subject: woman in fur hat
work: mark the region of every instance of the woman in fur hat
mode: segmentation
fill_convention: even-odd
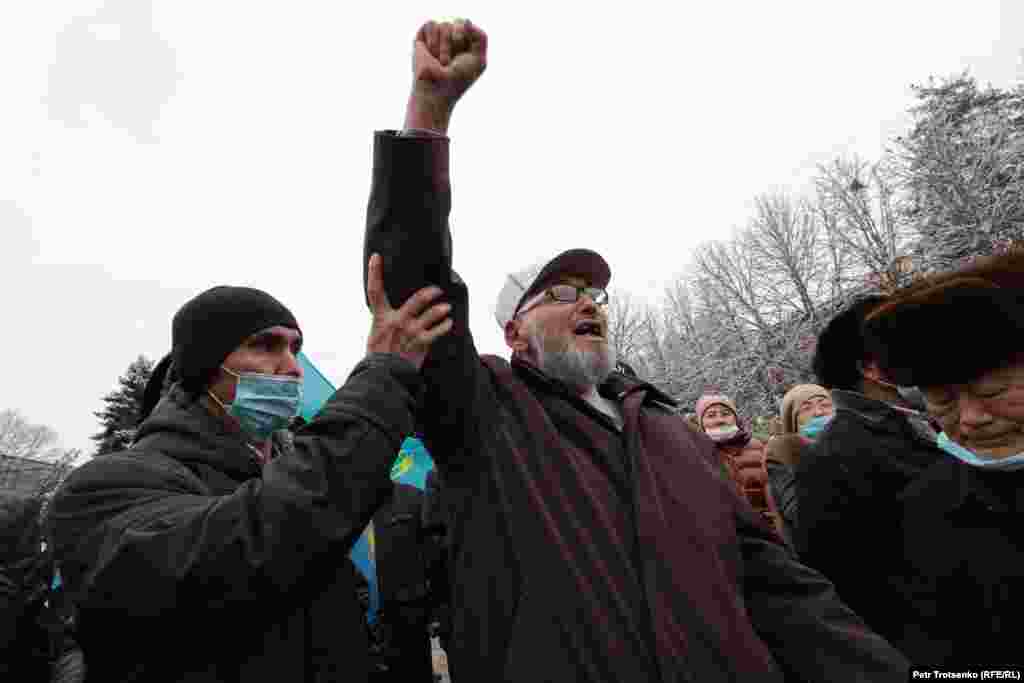
[[[927,279],[898,294],[869,317],[864,328],[880,364],[898,385],[922,387],[927,410],[942,426],[938,444],[947,456],[930,466],[902,494],[904,550],[913,579],[910,598],[917,612],[904,625],[902,642],[895,642],[912,660],[946,668],[970,663],[1021,663],[1018,622],[1024,603],[1021,578],[1024,574],[1024,497],[1024,250],[978,261],[967,268]]]

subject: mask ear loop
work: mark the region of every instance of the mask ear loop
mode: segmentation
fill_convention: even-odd
[[[224,411],[226,414],[230,414],[230,406],[223,403],[208,387],[207,393]],[[240,378],[240,375],[222,365],[219,367],[230,375],[236,378],[236,392],[237,390],[237,382]]]
[[[865,373],[862,362],[857,361],[856,367],[862,378],[873,383],[893,389],[898,391],[899,387],[898,385],[879,379],[868,377]]]

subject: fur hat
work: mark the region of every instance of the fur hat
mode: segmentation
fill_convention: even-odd
[[[1024,248],[1000,256],[983,258],[962,269],[926,278],[897,293],[868,317],[863,331],[872,354],[894,382],[907,386],[925,386],[968,382],[990,370],[1002,367],[1024,352]]]
[[[782,434],[789,434],[800,433],[797,424],[797,418],[800,406],[808,399],[817,396],[831,397],[829,391],[821,386],[813,384],[801,384],[793,387],[784,395],[782,406]]]
[[[858,392],[862,381],[861,366],[869,354],[862,332],[862,326],[867,316],[886,301],[885,296],[871,295],[859,299],[841,311],[830,320],[819,334],[812,363],[812,368],[817,379],[824,387]]]

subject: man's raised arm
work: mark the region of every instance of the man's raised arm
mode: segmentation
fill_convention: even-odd
[[[382,131],[375,134],[373,182],[368,209],[364,254],[381,254],[387,298],[398,306],[423,286],[439,286],[451,308],[452,331],[433,346],[423,366],[424,393],[418,417],[428,447],[440,465],[468,449],[476,439],[481,365],[468,326],[468,289],[452,269],[452,245],[448,222],[450,199],[447,129],[455,104],[486,68],[487,37],[481,30],[467,21],[453,24],[429,22],[419,29],[414,42],[413,82],[403,131]]]
[[[413,65],[413,84],[406,111],[405,128],[402,132],[382,131],[375,135],[373,181],[368,209],[364,264],[374,252],[383,256],[386,288],[389,299],[398,305],[423,286],[438,285],[451,296],[452,274],[451,236],[448,227],[450,204],[447,129],[456,103],[486,68],[487,37],[485,33],[469,21],[450,23],[427,22],[418,31],[414,42]]]

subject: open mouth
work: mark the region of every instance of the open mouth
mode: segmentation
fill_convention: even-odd
[[[582,321],[577,323],[574,329],[574,332],[577,336],[592,337],[604,340],[604,336],[602,326],[597,321]]]

